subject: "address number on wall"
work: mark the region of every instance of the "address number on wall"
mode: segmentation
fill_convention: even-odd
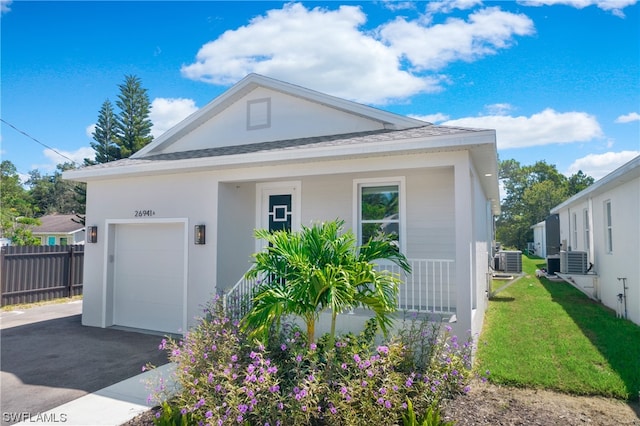
[[[155,211],[153,210],[148,209],[146,210],[135,210],[134,213],[134,217],[151,217],[155,215]]]

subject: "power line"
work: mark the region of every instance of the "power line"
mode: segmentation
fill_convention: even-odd
[[[53,148],[43,143],[34,137],[30,135],[24,131],[18,128],[12,124],[1,118],[0,117],[0,121],[14,129],[16,131],[22,134],[32,140],[57,154],[62,157],[70,161],[74,164],[80,166],[80,164]]]

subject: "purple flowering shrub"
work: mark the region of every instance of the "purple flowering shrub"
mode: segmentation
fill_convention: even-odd
[[[248,338],[234,321],[225,316],[220,301],[216,300],[208,308],[204,319],[181,340],[163,339],[160,348],[168,351],[170,360],[176,364],[175,378],[181,390],[158,412],[158,424],[170,414],[174,420],[178,411],[190,424],[217,425],[345,425],[367,423],[381,425],[400,424],[409,400],[416,414],[421,414],[442,400],[465,390],[470,376],[470,342],[459,345],[456,338],[436,331],[439,327],[428,328],[416,322],[388,341],[378,343],[375,322],[371,321],[359,335],[348,334],[336,337],[335,344],[329,347],[330,338],[323,336],[316,342],[308,342],[305,333],[295,326],[283,324],[271,336],[266,347]],[[438,334],[434,336],[420,335],[424,330]]]

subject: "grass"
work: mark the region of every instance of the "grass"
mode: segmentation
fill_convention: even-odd
[[[0,311],[5,312],[16,310],[21,310],[26,309],[37,306],[41,306],[45,305],[66,303],[78,300],[82,300],[82,294],[77,296],[52,299],[44,301],[22,304],[7,305],[0,307]]]
[[[489,304],[484,327],[478,343],[477,366],[479,371],[489,370],[491,383],[532,388],[543,388],[578,395],[597,395],[622,399],[637,399],[640,394],[640,327],[627,320],[617,318],[613,311],[591,300],[570,284],[550,281],[545,278],[536,278],[534,272],[544,261],[538,258],[530,258],[523,256],[523,268],[526,276],[494,295]]]

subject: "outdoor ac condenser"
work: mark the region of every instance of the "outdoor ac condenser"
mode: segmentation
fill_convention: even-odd
[[[516,273],[522,273],[522,251],[498,251],[499,258],[500,270],[505,272]]]
[[[586,274],[588,265],[587,258],[587,252],[579,251],[560,251],[560,272],[568,274]]]

